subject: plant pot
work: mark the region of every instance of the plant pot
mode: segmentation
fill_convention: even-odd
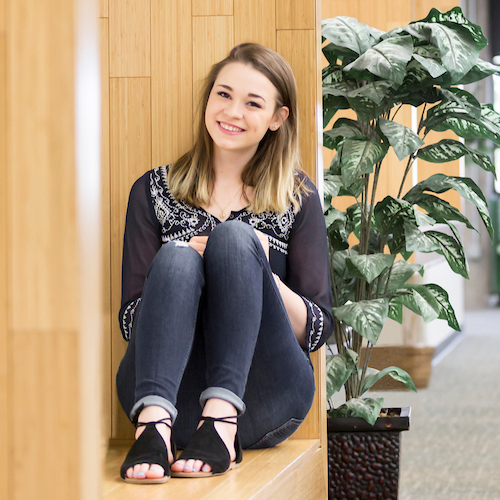
[[[328,498],[338,500],[354,499],[359,500],[397,500],[398,494],[401,432],[409,429],[410,421],[410,407],[400,408],[383,409],[382,412],[388,412],[389,416],[379,417],[373,427],[361,418],[327,418],[328,456]]]

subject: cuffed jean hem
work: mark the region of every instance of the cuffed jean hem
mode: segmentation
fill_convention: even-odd
[[[231,391],[227,389],[220,387],[209,387],[202,392],[199,400],[202,407],[203,408],[207,400],[213,398],[217,398],[228,402],[232,404],[236,409],[238,413],[238,416],[242,415],[245,411],[246,407],[245,403],[235,394]]]
[[[135,403],[130,413],[129,417],[132,422],[135,422],[138,415],[144,407],[151,406],[158,406],[164,409],[169,413],[172,420],[172,426],[175,421],[177,417],[178,412],[174,405],[169,401],[162,397],[154,395],[146,396]]]

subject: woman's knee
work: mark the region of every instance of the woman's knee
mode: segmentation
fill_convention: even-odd
[[[240,221],[226,221],[213,229],[208,240],[206,252],[211,253],[221,250],[232,252],[236,251],[241,252],[253,251],[261,246],[253,228],[247,224]]]
[[[158,251],[149,269],[148,276],[154,275],[161,276],[165,274],[172,280],[177,273],[183,279],[190,279],[190,276],[203,275],[203,260],[197,251],[192,248],[188,243],[181,241],[172,241],[163,245]]]

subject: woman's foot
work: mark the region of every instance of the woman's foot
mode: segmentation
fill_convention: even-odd
[[[142,463],[129,468],[126,472],[126,478],[139,480],[144,479],[160,479],[164,477],[165,471],[161,465],[157,464]],[[147,406],[140,413],[137,421],[143,423],[159,421],[166,418],[166,423],[171,424],[170,415],[165,409],[157,406]],[[172,463],[174,459],[170,448],[171,436],[171,430],[169,426],[161,423],[156,425],[156,429],[164,441],[167,451],[169,463]],[[141,426],[136,429],[135,437],[136,441],[145,430],[145,426]]]
[[[202,416],[221,418],[234,415],[234,419],[227,419],[227,421],[237,422],[237,412],[234,406],[228,402],[217,398],[213,398],[206,401],[203,411]],[[229,453],[231,463],[236,459],[236,453],[234,444],[237,430],[237,426],[223,422],[214,422],[215,429],[225,445]],[[200,460],[178,460],[171,465],[171,472],[193,473],[204,472],[210,473],[211,469],[210,465]],[[198,429],[204,422],[202,417]]]

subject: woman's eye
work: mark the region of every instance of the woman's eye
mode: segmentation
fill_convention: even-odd
[[[261,108],[261,105],[255,102],[252,101],[248,103],[251,107]]]
[[[228,98],[230,97],[228,93],[223,91],[219,91],[221,92],[218,92],[218,95],[224,98]]]

